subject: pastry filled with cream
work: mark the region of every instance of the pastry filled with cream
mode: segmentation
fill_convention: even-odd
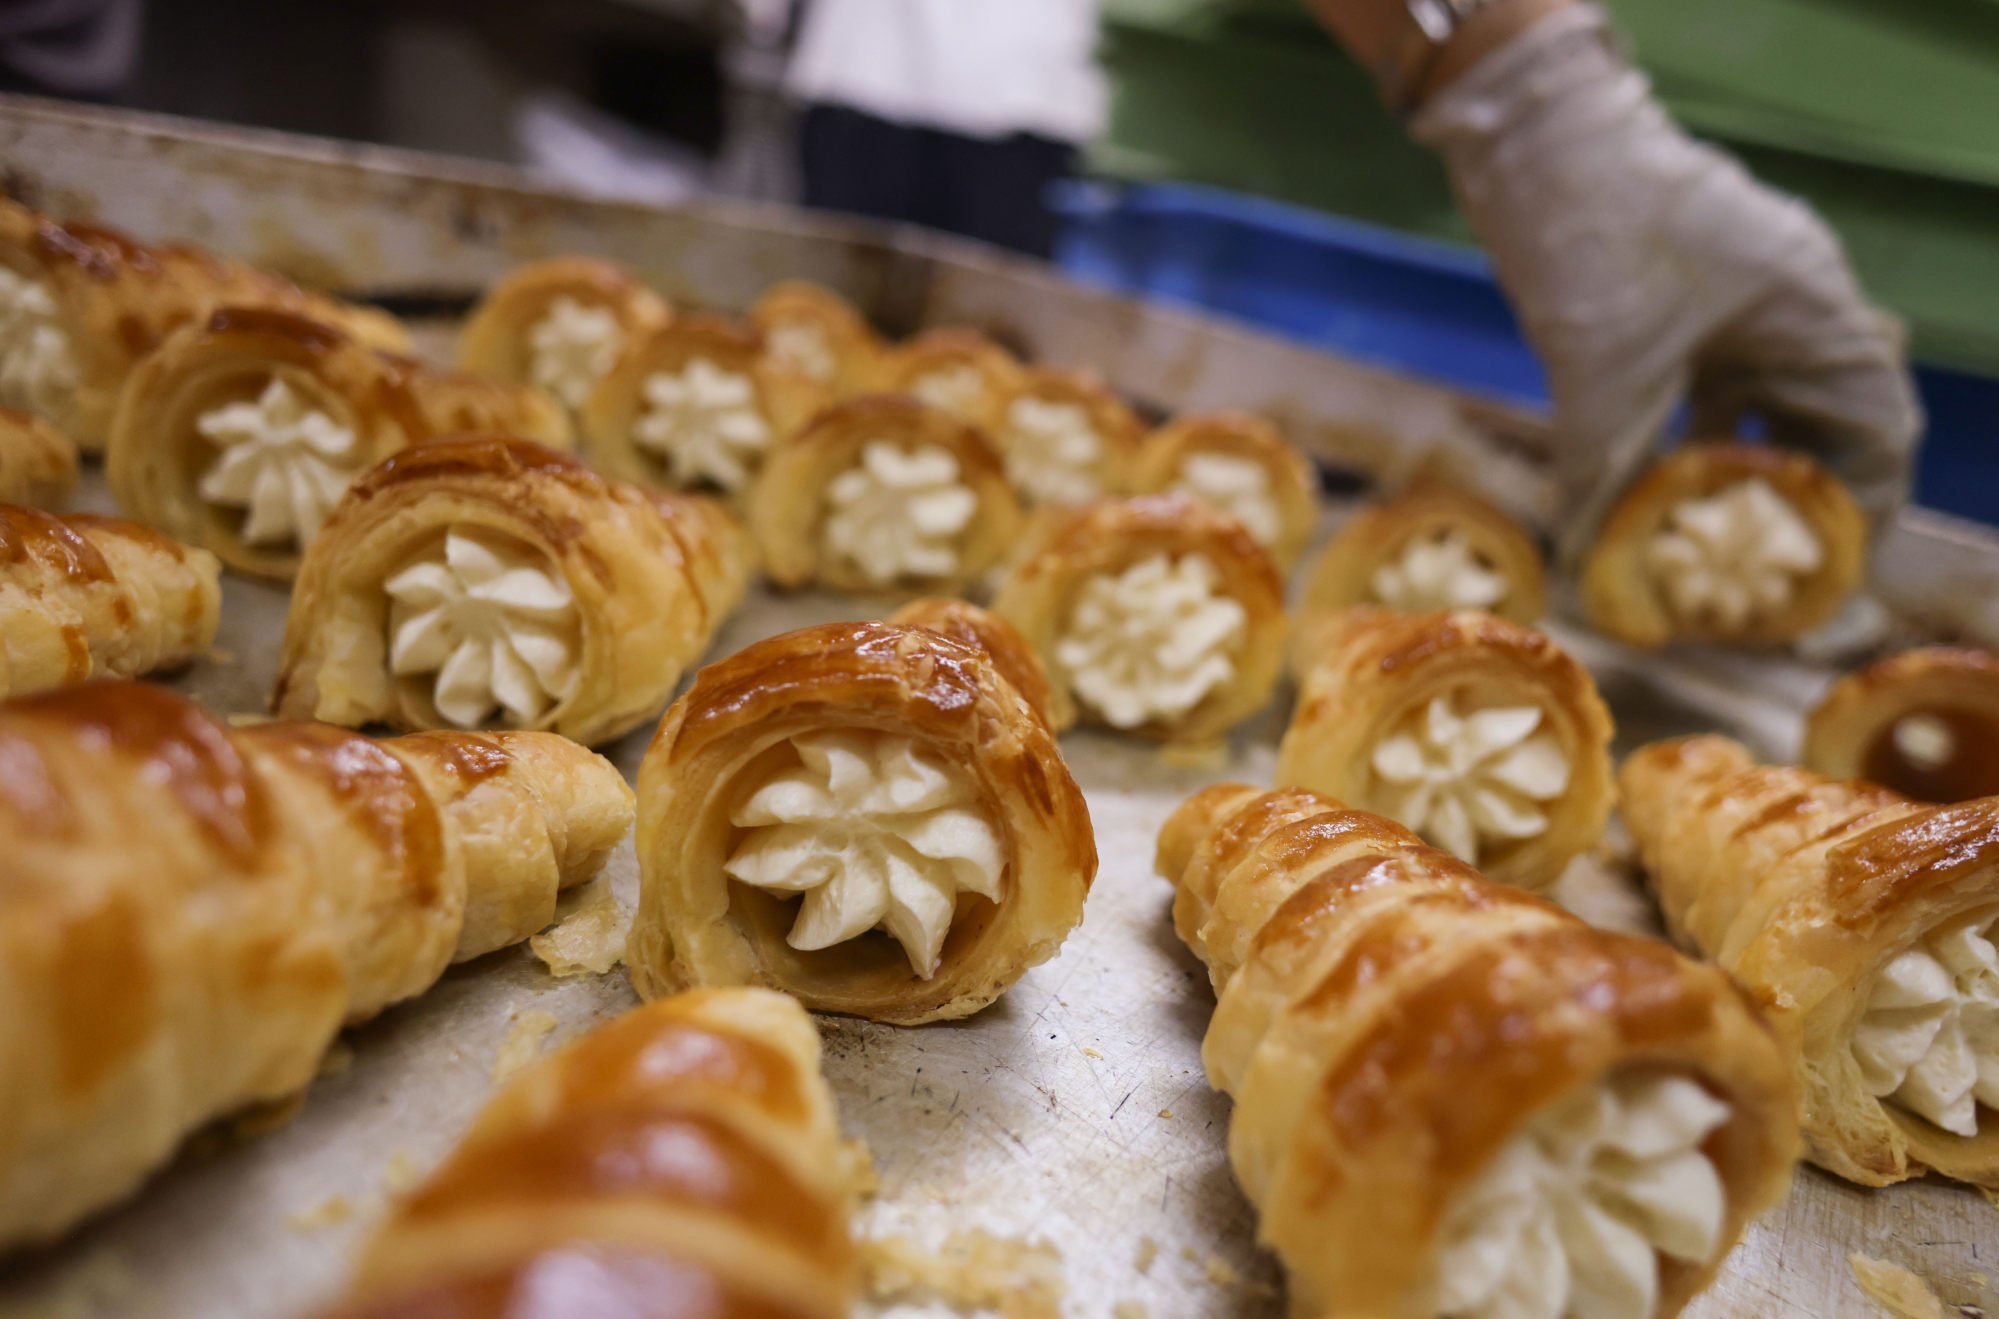
[[[1695,1081],[1682,1075],[1635,1072],[1611,1077],[1548,1109],[1505,1142],[1480,1175],[1456,1194],[1438,1230],[1428,1310],[1445,1319],[1649,1319],[1657,1312],[1662,1258],[1698,1264],[1715,1255],[1727,1223],[1727,1194],[1721,1176],[1702,1146],[1729,1120],[1730,1109]]]
[[[1413,538],[1390,559],[1377,567],[1368,579],[1374,599],[1386,607],[1412,613],[1443,609],[1481,609],[1500,612],[1508,593],[1508,580],[1457,529],[1447,528],[1428,536]]]
[[[801,898],[786,942],[799,951],[820,951],[879,930],[897,942],[916,977],[934,977],[962,893],[1000,903],[1005,865],[998,831],[982,807],[972,776],[912,737],[867,730],[834,729],[798,735],[789,740],[798,762],[761,783],[733,810],[729,821],[739,832],[723,866],[730,878],[755,888]]]
[[[1082,403],[1022,395],[1009,404],[1001,437],[1008,478],[1030,504],[1070,505],[1082,503],[1102,493],[1101,472],[1106,440],[1098,432],[1088,410]]]
[[[765,343],[770,354],[817,384],[829,386],[837,382],[840,364],[826,328],[809,320],[793,319],[765,327]]]
[[[549,301],[547,310],[527,331],[527,376],[530,383],[549,392],[573,412],[581,409],[600,380],[612,369],[624,347],[626,335],[616,312],[608,306],[594,305],[568,295],[558,295]]]
[[[46,418],[59,417],[77,387],[79,372],[74,350],[56,302],[47,284],[0,264],[0,406]]]
[[[1993,938],[1994,916],[1989,912],[1932,932],[1883,966],[1864,993],[1864,1007],[1853,1033],[1852,1052],[1867,1092],[1956,1136],[1971,1137],[1980,1133],[1981,1109],[1999,1107],[1999,953]]]
[[[386,579],[389,668],[398,680],[421,685],[439,716],[450,726],[471,729],[497,721],[514,727],[537,727],[575,690],[579,679],[580,620],[571,586],[558,568],[523,544],[506,535],[457,526]]]
[[[1671,506],[1662,525],[1646,547],[1645,563],[1660,583],[1669,606],[1683,621],[1730,631],[1741,630],[1790,606],[1804,581],[1824,564],[1824,548],[1810,523],[1764,479],[1750,478],[1725,487],[1710,496],[1684,499]]]
[[[646,377],[642,387],[642,407],[631,433],[635,446],[661,463],[671,484],[684,488],[710,487],[732,494],[748,486],[773,438],[772,428],[759,406],[756,382],[745,372],[731,370],[699,356],[678,369],[659,370]]]
[[[1542,709],[1535,704],[1473,708],[1461,694],[1447,692],[1406,713],[1374,747],[1369,760],[1377,788],[1372,802],[1384,813],[1439,847],[1474,865],[1499,848],[1544,834],[1549,827],[1549,806],[1568,788],[1571,772],[1569,760]]]
[[[1257,458],[1216,451],[1199,451],[1186,454],[1171,488],[1204,500],[1236,519],[1262,545],[1268,548],[1275,544],[1282,530],[1282,520],[1268,467]]]
[[[862,445],[857,463],[833,477],[826,489],[822,536],[825,553],[852,567],[870,585],[884,590],[911,581],[950,578],[961,572],[963,538],[978,509],[978,495],[964,482],[958,457],[944,446],[905,446],[886,440],[870,440]]]
[[[1118,571],[1096,574],[1081,583],[1056,638],[1053,652],[1057,673],[1079,703],[1112,727],[1127,729],[1179,719],[1233,679],[1247,632],[1245,607],[1225,591],[1214,561],[1199,552],[1175,556],[1161,551]]]
[[[279,377],[273,376],[255,398],[227,403],[199,414],[194,430],[216,452],[198,479],[198,492],[210,505],[241,514],[240,540],[251,547],[302,548],[310,543],[360,468],[362,457],[356,434]]]

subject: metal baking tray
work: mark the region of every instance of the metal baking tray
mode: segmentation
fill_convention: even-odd
[[[1517,508],[1534,506],[1545,433],[1538,420],[1450,390],[1208,320],[1081,289],[1040,266],[927,235],[839,224],[782,211],[719,206],[666,211],[550,193],[501,168],[0,97],[0,185],[24,202],[162,237],[183,237],[423,316],[429,350],[448,351],[449,324],[484,284],[521,259],[563,251],[595,252],[631,264],[680,301],[739,309],[774,279],[801,274],[841,288],[891,331],[949,322],[978,324],[1041,360],[1091,365],[1148,410],[1227,405],[1266,409],[1336,472],[1392,481],[1423,445],[1477,460]],[[1083,924],[1056,957],[971,1021],[906,1030],[825,1017],[826,1063],[848,1130],[870,1145],[881,1179],[862,1226],[908,1255],[935,1251],[1018,1268],[1003,1286],[1010,1315],[1275,1317],[1283,1313],[1279,1272],[1254,1246],[1254,1221],[1225,1164],[1226,1101],[1207,1089],[1197,1051],[1212,1004],[1204,972],[1170,933],[1167,886],[1150,872],[1155,829],[1186,794],[1223,776],[1268,782],[1285,713],[1283,697],[1210,764],[1176,763],[1149,746],[1085,731],[1064,738],[1064,751],[1089,800],[1103,863]],[[136,1196],[51,1250],[0,1262],[0,1319],[104,1316],[298,1316],[332,1293],[383,1206],[445,1153],[493,1088],[497,1060],[548,1048],[635,1002],[621,973],[556,978],[523,946],[454,969],[428,994],[347,1035],[295,1114],[264,1114],[201,1134]],[[1859,1251],[1913,1269],[1957,1314],[1998,1314],[1999,1213],[1978,1193],[1932,1181],[1867,1193],[1805,1168],[1789,1201],[1755,1227],[1714,1288],[1687,1312],[1698,1319],[1874,1316],[1846,1261]],[[1831,675],[1812,661],[1702,653],[1646,658],[1559,623],[1549,629],[1591,666],[1619,720],[1619,752],[1660,735],[1721,728],[1778,757],[1795,751],[1800,715]],[[1880,590],[1905,633],[1999,638],[1999,540],[1976,528],[1912,510],[1884,544]],[[280,588],[228,578],[217,655],[174,681],[219,712],[256,715],[265,708],[287,601]],[[716,642],[716,655],[793,626],[878,612],[866,601],[756,590]],[[1653,915],[1629,876],[1608,862],[1581,865],[1562,892],[1595,919],[1645,927]],[[637,878],[629,845],[612,861],[610,885],[629,911]],[[636,770],[646,731],[607,749],[627,774]],[[920,1301],[884,1304],[882,1314],[947,1313]],[[110,507],[93,472],[79,502]],[[1329,498],[1328,530],[1355,500]]]

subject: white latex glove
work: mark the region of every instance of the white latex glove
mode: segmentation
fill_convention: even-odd
[[[1564,558],[1584,552],[1609,504],[1647,462],[1675,405],[1691,398],[1697,435],[1729,434],[1745,409],[1764,414],[1772,439],[1809,451],[1845,481],[1878,527],[1903,503],[1921,419],[1904,361],[1900,325],[1867,301],[1834,235],[1805,204],[1758,184],[1735,160],[1688,137],[1653,99],[1648,81],[1628,64],[1601,12],[1580,4],[1539,21],[1430,100],[1413,124],[1416,135],[1442,153],[1460,197],[1549,376],[1558,439],[1559,541]]]

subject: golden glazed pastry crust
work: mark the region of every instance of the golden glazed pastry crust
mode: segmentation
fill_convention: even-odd
[[[768,288],[752,307],[748,317],[764,337],[767,347],[786,333],[805,333],[824,351],[831,366],[830,377],[817,381],[837,398],[868,390],[884,347],[880,337],[851,303],[823,285],[803,280],[785,280]]]
[[[137,364],[176,329],[202,321],[224,305],[258,306],[305,316],[336,326],[375,347],[403,353],[411,348],[407,332],[397,320],[382,311],[305,292],[287,280],[184,244],[147,245],[117,231],[83,223],[59,223],[0,198],[0,265],[46,286],[78,369],[74,386],[46,418],[88,453],[105,449],[118,393]]]
[[[1746,749],[1724,737],[1704,736],[1652,744],[1628,757],[1619,775],[1625,816],[1674,937],[1712,959],[1770,1007],[1794,1043],[1803,1092],[1808,1157],[1829,1171],[1863,1185],[1880,1187],[1935,1171],[1958,1180],[1999,1187],[1999,1130],[1987,1122],[1976,1137],[1958,1137],[1866,1092],[1851,1043],[1874,976],[1888,961],[1955,919],[1999,908],[1999,797],[1942,806],[1919,805],[1874,784],[1832,781],[1802,768],[1758,765]]]
[[[747,518],[766,574],[775,585],[787,588],[815,585],[853,593],[959,593],[965,591],[1013,550],[1023,518],[998,456],[983,433],[948,414],[909,397],[876,394],[845,400],[826,407],[811,422],[776,446],[751,494]],[[889,584],[872,580],[855,561],[830,552],[825,543],[829,486],[844,473],[861,465],[868,446],[884,443],[906,454],[941,449],[956,461],[956,482],[971,491],[976,502],[969,520],[954,536],[955,566],[950,572],[901,577]]]
[[[9,1081],[0,1108],[0,1246],[47,1240],[134,1190],[194,1127],[225,1112],[302,1091],[339,1026],[427,988],[450,962],[525,938],[552,918],[557,890],[592,876],[631,824],[631,792],[607,761],[549,734],[425,734],[379,742],[322,725],[276,723],[233,729],[164,688],[101,682],[0,706],[0,950],[0,1066]]]
[[[207,651],[220,621],[219,562],[205,551],[189,548],[139,524],[82,513],[60,517],[30,509],[0,505],[0,697],[27,695],[101,677],[132,677],[188,663]]]
[[[772,356],[756,330],[714,314],[678,317],[628,346],[618,363],[593,392],[579,419],[588,455],[594,466],[619,479],[660,486],[707,490],[740,500],[751,486],[761,461],[819,410],[829,396],[824,388]],[[698,360],[750,381],[753,409],[768,430],[760,459],[749,464],[749,479],[735,489],[722,489],[711,481],[677,481],[666,458],[642,444],[637,430],[648,413],[647,385],[655,376],[685,372]]]
[[[820,1072],[820,1041],[810,1019],[794,1000],[756,989],[693,991],[643,1006],[595,1029],[524,1072],[487,1105],[456,1150],[380,1229],[331,1319],[386,1319],[419,1315],[665,1315],[722,1319],[840,1319],[853,1311],[861,1274],[850,1228],[854,1158],[841,1140],[831,1092]]]
[[[106,474],[122,510],[214,553],[229,567],[260,576],[289,581],[297,572],[301,555],[296,543],[261,546],[244,541],[242,512],[216,504],[200,493],[200,481],[217,457],[217,446],[198,429],[202,418],[225,406],[257,400],[273,380],[281,381],[303,402],[354,434],[353,475],[412,445],[464,431],[501,433],[567,450],[573,444],[567,419],[558,404],[542,392],[495,379],[436,369],[411,359],[380,352],[330,326],[281,312],[231,306],[176,334],[140,365],[127,382],[111,432]]]
[[[1268,480],[1267,496],[1277,518],[1272,534],[1263,540],[1279,568],[1288,573],[1301,557],[1315,529],[1319,512],[1317,475],[1310,461],[1284,438],[1277,426],[1262,416],[1246,412],[1224,411],[1178,417],[1152,433],[1142,444],[1127,487],[1138,494],[1171,490],[1182,480],[1188,459],[1205,454],[1249,460],[1260,466]]]
[[[1117,574],[1153,556],[1203,556],[1217,569],[1219,590],[1244,610],[1243,634],[1231,676],[1178,718],[1141,725],[1131,730],[1142,736],[1191,744],[1213,741],[1266,705],[1281,671],[1285,630],[1282,579],[1270,555],[1234,520],[1189,496],[1170,494],[1103,500],[1071,510],[1045,510],[1036,517],[1021,554],[998,591],[992,608],[1021,632],[1051,678],[1050,709],[1056,729],[1068,728],[1086,712],[1068,685],[1055,652],[1080,590],[1094,576]]]
[[[19,504],[43,508],[58,508],[66,502],[78,478],[78,454],[75,444],[47,422],[23,412],[0,407],[0,503]]]
[[[690,987],[753,984],[790,992],[808,1007],[905,1025],[963,1017],[987,1005],[1031,967],[1050,958],[1079,921],[1097,863],[1088,811],[1047,726],[985,653],[924,628],[862,623],[825,625],[773,637],[703,669],[664,719],[640,767],[638,845],[642,895],[627,947],[627,965],[641,997],[656,998]],[[935,975],[919,978],[892,940],[875,933],[805,953],[786,943],[791,906],[727,877],[722,866],[741,830],[730,822],[739,804],[790,757],[789,739],[841,729],[907,737],[969,778],[978,808],[997,832],[1004,869],[998,902],[960,893]]]
[[[925,399],[989,434],[1001,426],[1005,406],[1021,389],[1023,368],[1013,354],[979,331],[961,327],[944,327],[927,330],[881,352],[870,381],[870,392],[890,394],[924,393],[928,388],[926,380],[937,375],[964,380],[964,397],[948,404],[937,398]],[[957,389],[944,391],[955,396]]]
[[[464,326],[458,345],[458,366],[467,371],[524,384],[531,384],[532,332],[560,297],[587,309],[610,312],[627,345],[638,341],[672,319],[666,302],[623,268],[607,261],[568,255],[519,265],[490,287]]]
[[[1361,607],[1299,622],[1294,657],[1302,667],[1298,700],[1279,748],[1276,784],[1304,788],[1376,811],[1385,806],[1384,787],[1371,760],[1378,743],[1440,699],[1452,701],[1460,712],[1533,705],[1543,712],[1538,730],[1552,731],[1569,767],[1568,783],[1558,796],[1542,802],[1547,826],[1537,835],[1498,844],[1478,857],[1481,871],[1498,882],[1538,889],[1553,883],[1572,860],[1600,839],[1614,801],[1611,758],[1612,719],[1587,670],[1546,635],[1476,610],[1408,615]]]
[[[1891,656],[1835,682],[1807,719],[1803,757],[1805,766],[1834,779],[1867,779],[1922,801],[1953,802],[1999,795],[1999,656],[1979,649],[1938,646],[1918,649]]]
[[[1783,1045],[1747,997],[1716,969],[1684,959],[1660,943],[1595,929],[1540,898],[1492,883],[1388,821],[1311,793],[1222,784],[1195,795],[1164,826],[1157,866],[1176,885],[1175,926],[1209,965],[1220,994],[1202,1051],[1211,1083],[1236,1100],[1227,1145],[1236,1176],[1259,1213],[1259,1237],[1287,1266],[1294,1314],[1430,1319],[1424,1296],[1446,1208],[1538,1113],[1611,1076],[1660,1072],[1687,1075],[1728,1106],[1728,1118],[1701,1146],[1719,1174],[1726,1200],[1716,1249],[1697,1262],[1660,1254],[1658,1316],[1673,1316],[1708,1283],[1747,1224],[1785,1194],[1797,1145],[1795,1098]]]
[[[453,532],[473,532],[559,573],[573,596],[580,631],[574,688],[533,725],[590,745],[613,740],[656,714],[744,595],[749,569],[747,539],[734,519],[713,500],[606,480],[570,457],[527,443],[491,437],[458,437],[403,452],[354,483],[305,557],[292,599],[273,707],[283,717],[320,719],[352,727],[381,722],[403,730],[450,726],[431,698],[429,674],[399,678],[390,671],[388,579]]]
[[[1037,714],[1047,721],[1052,695],[1048,679],[1031,647],[1013,625],[994,612],[962,600],[944,597],[922,597],[903,606],[884,620],[891,625],[921,627],[985,653],[1001,676],[1007,679]]]
[[[1651,649],[1682,640],[1765,646],[1790,641],[1831,619],[1861,582],[1869,546],[1866,518],[1842,483],[1808,456],[1770,446],[1706,442],[1687,445],[1660,459],[1627,490],[1609,512],[1582,566],[1580,583],[1585,613],[1597,630],[1630,644]],[[1734,629],[1684,618],[1672,608],[1658,572],[1646,561],[1647,551],[1677,505],[1687,500],[1705,498],[1749,480],[1762,480],[1812,528],[1822,553],[1818,569],[1798,579],[1787,603]]]
[[[1097,497],[1125,493],[1132,480],[1144,437],[1144,426],[1132,409],[1092,371],[1074,371],[1042,366],[1028,366],[1022,370],[1015,393],[1009,398],[992,438],[1009,465],[1016,459],[1011,451],[1021,442],[1012,409],[1023,399],[1081,410],[1098,445],[1098,455],[1085,471],[1094,488],[1083,499],[1056,501],[1074,503]],[[1023,481],[1016,479],[1016,487],[1024,505],[1037,503]]]
[[[1360,511],[1340,528],[1313,566],[1302,609],[1314,614],[1356,605],[1394,606],[1377,591],[1376,575],[1400,560],[1414,546],[1452,534],[1464,543],[1480,567],[1496,575],[1504,584],[1504,593],[1487,611],[1522,625],[1534,625],[1546,613],[1546,590],[1540,551],[1526,531],[1503,511],[1477,496],[1432,480]]]

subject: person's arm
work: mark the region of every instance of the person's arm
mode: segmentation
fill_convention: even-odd
[[[1761,414],[1773,439],[1811,452],[1842,478],[1879,528],[1904,501],[1921,418],[1906,365],[1900,325],[1867,301],[1835,236],[1806,205],[1758,184],[1734,159],[1685,135],[1653,98],[1648,81],[1630,65],[1601,11],[1584,0],[1493,0],[1475,11],[1430,61],[1413,98],[1412,133],[1442,155],[1461,203],[1547,372],[1555,409],[1564,553],[1571,558],[1585,549],[1606,506],[1647,461],[1675,408],[1691,400],[1696,429],[1708,435],[1729,431],[1748,413]],[[1309,0],[1313,10],[1361,61],[1378,70],[1412,27],[1405,0]]]

